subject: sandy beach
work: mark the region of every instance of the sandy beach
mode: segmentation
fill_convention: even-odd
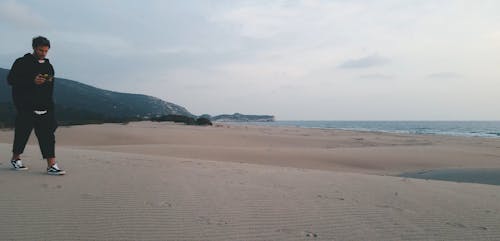
[[[145,121],[126,124],[110,124],[61,127],[56,132],[56,154],[60,164],[69,174],[59,177],[45,175],[45,162],[41,157],[34,132],[22,157],[29,171],[11,171],[9,162],[13,130],[0,130],[0,149],[4,159],[0,166],[0,240],[500,240],[500,186],[398,177],[400,173],[445,168],[500,168],[500,139],[489,138],[413,135],[286,127],[267,127],[223,124],[211,127],[191,126],[169,123],[156,123]]]

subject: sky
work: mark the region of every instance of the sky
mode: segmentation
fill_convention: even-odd
[[[500,120],[500,1],[392,0],[369,1],[365,0],[329,0],[234,1],[224,0],[146,1],[102,0],[70,1],[65,0],[33,1],[0,0],[0,67],[10,68],[15,59],[31,51],[31,38],[40,35],[47,37],[52,44],[48,57],[55,68],[56,77],[66,78],[109,90],[150,95],[183,106],[195,115],[233,113],[274,115],[277,120]]]

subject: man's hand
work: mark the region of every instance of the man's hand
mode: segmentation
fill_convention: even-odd
[[[45,78],[40,74],[38,74],[35,78],[34,82],[36,83],[34,84],[40,85],[44,83],[45,83]]]

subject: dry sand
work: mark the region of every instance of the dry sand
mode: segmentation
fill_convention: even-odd
[[[13,131],[0,131],[0,150],[6,160],[0,164],[0,240],[500,240],[500,186],[415,179],[392,176],[402,172],[451,167],[500,168],[500,139],[406,135],[283,127],[234,126],[208,127],[187,126],[168,123],[134,122],[127,125],[112,124],[62,127],[56,131],[57,142],[56,153],[61,165],[69,174],[61,177],[46,176],[36,140],[33,135],[22,159],[31,169],[22,172],[10,170],[9,161]]]

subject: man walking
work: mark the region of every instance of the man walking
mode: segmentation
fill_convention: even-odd
[[[47,160],[47,173],[51,175],[62,175],[66,172],[60,169],[56,163],[55,154],[55,137],[54,133],[58,126],[55,118],[53,97],[54,75],[54,70],[48,59],[45,58],[50,48],[50,43],[47,38],[41,36],[33,38],[32,44],[33,53],[28,53],[15,61],[8,75],[7,80],[12,87],[12,95],[14,104],[17,112],[15,122],[15,131],[11,162],[13,169],[18,170],[27,170],[27,167],[23,165],[20,156],[23,152],[33,128],[37,137],[43,158]]]

